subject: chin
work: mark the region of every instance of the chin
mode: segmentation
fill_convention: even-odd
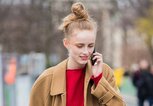
[[[82,66],[83,65],[87,64],[88,61],[81,61],[79,62]]]

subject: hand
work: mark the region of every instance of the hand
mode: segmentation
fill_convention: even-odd
[[[94,61],[96,58],[96,61],[94,65],[92,67],[92,75],[95,77],[99,76],[102,72],[102,65],[103,63],[102,54],[101,54],[97,52],[93,53],[94,56],[93,59]]]

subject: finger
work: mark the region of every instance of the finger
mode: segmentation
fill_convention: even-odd
[[[101,58],[102,60],[102,56],[99,56],[97,55],[93,57],[93,60]]]
[[[98,64],[103,62],[103,60],[101,59],[97,59],[94,65],[94,66]]]
[[[97,63],[102,62],[102,59],[100,58],[96,60]]]
[[[93,55],[97,55],[102,56],[102,54],[97,52],[96,52],[94,53],[93,54]]]
[[[103,60],[99,58],[99,59],[96,60],[96,64],[97,63],[103,62]]]

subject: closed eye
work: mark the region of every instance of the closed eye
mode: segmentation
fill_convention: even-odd
[[[91,44],[87,47],[91,48],[94,47],[94,44]]]
[[[77,48],[81,48],[85,45],[80,44],[75,46],[79,47]]]

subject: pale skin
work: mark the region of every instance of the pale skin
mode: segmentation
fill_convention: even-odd
[[[95,45],[96,38],[96,34],[94,30],[74,30],[72,34],[67,38],[64,38],[63,41],[64,46],[67,48],[69,54],[67,68],[70,69],[74,69],[83,68],[89,60],[91,55],[93,52]],[[96,52],[92,55],[94,55],[93,61],[95,59],[97,59],[96,64],[92,66],[92,70],[91,71],[93,72],[91,72],[94,77],[96,77],[102,73],[102,65],[103,63],[102,54],[101,54],[97,52]]]

